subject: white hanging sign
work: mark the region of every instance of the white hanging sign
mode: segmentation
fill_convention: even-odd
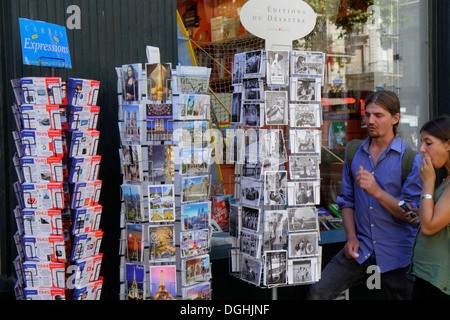
[[[242,24],[247,31],[256,36],[266,40],[266,50],[274,49],[274,47],[292,47],[293,40],[302,38],[309,34],[314,28],[316,23],[316,14],[312,8],[306,2],[299,0],[250,0],[242,6],[240,13],[240,19]]]

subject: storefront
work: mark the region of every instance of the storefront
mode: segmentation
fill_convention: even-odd
[[[102,106],[98,127],[102,135],[98,150],[103,157],[100,175],[104,178],[100,202],[105,207],[101,225],[104,232],[102,248],[104,255],[102,272],[104,279],[102,299],[115,300],[120,298],[121,287],[119,282],[121,230],[121,194],[122,174],[118,151],[121,141],[118,129],[117,78],[115,67],[146,60],[146,46],[159,47],[162,61],[171,63],[174,68],[179,64],[193,64],[210,69],[211,119],[214,127],[227,128],[231,123],[233,92],[232,75],[234,54],[256,50],[265,50],[265,40],[248,33],[239,21],[240,10],[247,0],[192,0],[124,1],[120,0],[46,1],[46,5],[31,1],[6,1],[1,4],[3,25],[0,29],[0,93],[2,108],[1,150],[4,173],[1,179],[2,189],[0,200],[5,209],[0,213],[1,224],[1,276],[15,277],[12,262],[17,255],[13,237],[17,229],[13,213],[16,201],[11,185],[17,180],[13,166],[14,144],[11,134],[15,126],[10,107],[15,98],[9,80],[27,76],[45,76],[76,77],[99,80],[101,84],[98,104]],[[449,1],[365,0],[335,0],[307,1],[317,15],[315,27],[306,37],[293,41],[292,50],[322,52],[324,57],[320,104],[323,122],[319,129],[321,135],[320,152],[320,206],[331,212],[339,192],[345,144],[352,139],[367,137],[362,120],[364,113],[364,98],[370,91],[385,89],[394,91],[399,95],[402,107],[399,134],[415,150],[420,146],[419,129],[430,117],[450,112],[447,102],[449,98],[447,74],[450,68],[446,58],[448,54],[448,34],[447,14],[450,10]],[[22,65],[20,36],[18,18],[47,21],[66,27],[71,50],[73,67],[68,70]],[[214,167],[213,179],[222,181],[225,193],[229,195],[235,192],[235,167],[231,163]],[[211,256],[217,258],[217,270],[236,280],[227,268],[230,242],[225,240],[226,246],[212,247]],[[332,251],[345,239],[336,222],[336,233],[330,236],[323,232],[321,243]],[[238,281],[241,292],[263,293],[262,298],[269,298],[271,293]],[[280,292],[280,298],[288,297],[293,287]],[[225,297],[220,288],[214,288],[219,297]],[[184,29],[192,41],[186,42],[183,33]],[[69,10],[71,4],[81,11],[73,11]]]

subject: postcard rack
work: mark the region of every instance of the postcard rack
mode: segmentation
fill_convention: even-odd
[[[119,151],[123,181],[121,188],[121,233],[119,251],[121,257],[120,270],[120,300],[168,300],[211,299],[211,265],[209,257],[211,230],[210,172],[211,152],[209,135],[210,123],[210,98],[207,92],[210,70],[206,68],[178,66],[173,70],[171,64],[152,61],[145,64],[135,63],[116,67],[119,110],[118,116],[121,145]]]
[[[278,287],[313,283],[320,279],[321,249],[319,245],[319,227],[316,207],[320,202],[320,167],[322,111],[320,93],[323,82],[324,56],[323,52],[280,50],[255,50],[235,54],[232,75],[233,93],[231,121],[242,131],[235,137],[235,191],[236,203],[230,206],[230,220],[235,224],[230,227],[233,246],[229,253],[230,273],[245,282],[263,288],[274,288],[274,299]]]
[[[101,190],[101,180],[98,180],[101,156],[96,155],[98,139],[90,140],[83,137],[98,137],[96,127],[100,107],[96,105],[100,82],[92,80],[69,78],[67,82],[69,86],[58,77],[25,77],[11,81],[17,103],[11,107],[18,130],[12,132],[17,150],[12,160],[19,180],[13,184],[18,204],[14,211],[18,229],[14,237],[18,254],[14,264],[17,276],[16,291],[16,299],[37,300],[95,300],[100,298],[103,280],[100,274],[102,256],[100,249],[103,233],[99,226],[102,208],[98,201]],[[85,266],[95,260],[95,268],[88,270]],[[72,98],[82,94],[87,100]],[[71,276],[73,272],[76,276],[76,282]],[[83,169],[89,173],[82,174]],[[87,120],[90,125],[84,125]]]

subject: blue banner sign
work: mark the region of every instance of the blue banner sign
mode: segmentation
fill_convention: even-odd
[[[34,65],[51,67],[72,68],[69,46],[65,27],[40,21],[37,21],[19,18],[20,29],[22,48],[23,63],[29,65]]]

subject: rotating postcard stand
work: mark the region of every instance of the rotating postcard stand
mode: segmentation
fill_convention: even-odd
[[[278,287],[315,283],[320,279],[321,261],[321,248],[318,243],[320,235],[315,205],[320,204],[320,169],[321,135],[319,129],[322,123],[320,96],[324,59],[323,53],[316,52],[322,72],[314,75],[300,74],[292,58],[309,54],[312,52],[292,51],[292,40],[282,43],[266,38],[266,49],[236,54],[233,66],[233,84],[232,121],[244,129],[244,133],[235,143],[236,154],[235,189],[236,204],[232,205],[230,211],[230,231],[235,247],[230,250],[230,273],[244,281],[259,287],[272,289],[272,299],[278,299]],[[295,59],[304,67],[309,68],[303,59]],[[251,16],[257,16],[259,12],[254,8]],[[315,122],[304,121],[314,116]],[[248,8],[241,10],[241,19]],[[249,7],[257,1],[249,1]]]

